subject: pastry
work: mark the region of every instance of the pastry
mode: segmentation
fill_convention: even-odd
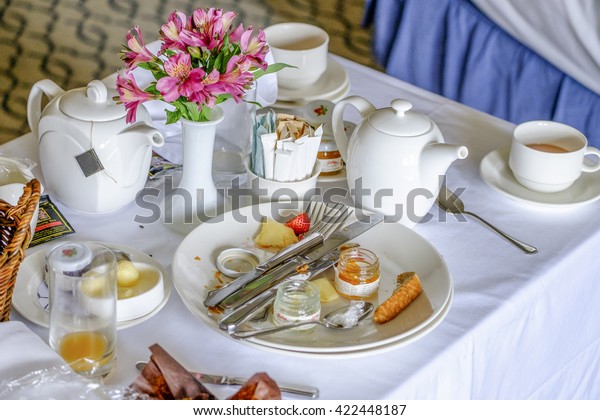
[[[405,309],[409,304],[413,302],[422,291],[422,287],[419,278],[415,272],[406,272],[398,275],[397,278],[397,288],[393,295],[381,304],[375,311],[373,319],[376,324],[383,324],[393,319]]]

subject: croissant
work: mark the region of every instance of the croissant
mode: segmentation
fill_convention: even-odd
[[[405,309],[409,304],[413,302],[422,291],[422,287],[419,278],[415,272],[407,272],[397,275],[397,281],[398,287],[391,297],[390,297],[379,306],[375,311],[373,319],[376,324],[383,324],[393,319]]]

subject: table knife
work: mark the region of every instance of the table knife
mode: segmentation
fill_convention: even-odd
[[[328,239],[324,241],[322,245],[314,250],[302,255],[298,255],[286,261],[281,265],[252,281],[245,287],[236,291],[223,299],[219,305],[221,309],[227,310],[238,307],[268,289],[272,286],[280,282],[296,271],[298,267],[314,262],[334,251],[338,249],[340,245],[344,244],[382,222],[385,217],[380,214],[365,215],[357,221],[349,225],[342,228],[330,235]]]
[[[287,247],[263,263],[259,265],[253,270],[241,276],[220,288],[209,292],[203,304],[208,307],[215,307],[228,297],[237,291],[243,288],[248,284],[289,259],[307,252],[323,244],[324,238],[322,234],[316,232],[307,236],[300,241]]]
[[[243,386],[248,380],[248,378],[227,376],[215,375],[208,374],[197,372],[191,372],[191,373],[197,381],[204,384],[225,385],[236,385]],[[303,385],[281,383],[277,381],[276,382],[281,392],[298,395],[314,399],[319,396],[319,389],[315,387]],[[141,372],[147,364],[147,362],[140,361],[136,363],[136,368]]]

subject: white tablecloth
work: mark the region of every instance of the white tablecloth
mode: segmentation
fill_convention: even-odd
[[[174,289],[166,306],[152,319],[118,332],[118,369],[109,382],[118,385],[129,384],[137,375],[134,362],[148,359],[150,344],[159,343],[186,367],[207,372],[243,375],[265,370],[276,380],[309,384],[319,387],[323,399],[409,399],[416,398],[459,399],[600,398],[600,317],[596,308],[600,298],[600,260],[597,256],[600,245],[600,201],[575,209],[558,211],[523,205],[502,196],[484,184],[479,174],[479,162],[488,152],[509,145],[513,125],[419,89],[368,68],[338,58],[350,74],[352,93],[367,97],[376,107],[386,107],[395,98],[408,98],[419,111],[427,113],[439,126],[447,142],[466,144],[470,151],[468,159],[454,163],[447,173],[447,185],[452,188],[466,187],[463,197],[468,208],[520,239],[538,247],[539,254],[525,255],[472,218],[461,224],[452,216],[441,213],[434,205],[432,220],[415,226],[415,230],[435,246],[448,264],[454,283],[454,302],[445,320],[433,331],[418,341],[390,352],[357,358],[318,359],[271,352],[245,345],[216,332],[189,312]],[[150,254],[170,271],[173,254],[182,237],[158,223],[142,226],[132,220],[139,210],[134,203],[114,215],[86,216],[60,207],[77,232],[69,240],[97,240],[122,243]],[[29,134],[0,147],[0,153],[16,156],[36,156],[35,143]],[[25,321],[27,325],[46,341],[48,330]],[[216,389],[222,395],[232,394],[230,389]],[[24,320],[14,310],[12,320]]]

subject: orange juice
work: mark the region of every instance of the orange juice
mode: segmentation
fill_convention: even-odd
[[[104,365],[109,360],[106,358],[107,344],[107,340],[103,335],[92,331],[79,331],[64,335],[60,340],[58,346],[58,352],[74,371],[81,372],[89,371],[96,367]]]

